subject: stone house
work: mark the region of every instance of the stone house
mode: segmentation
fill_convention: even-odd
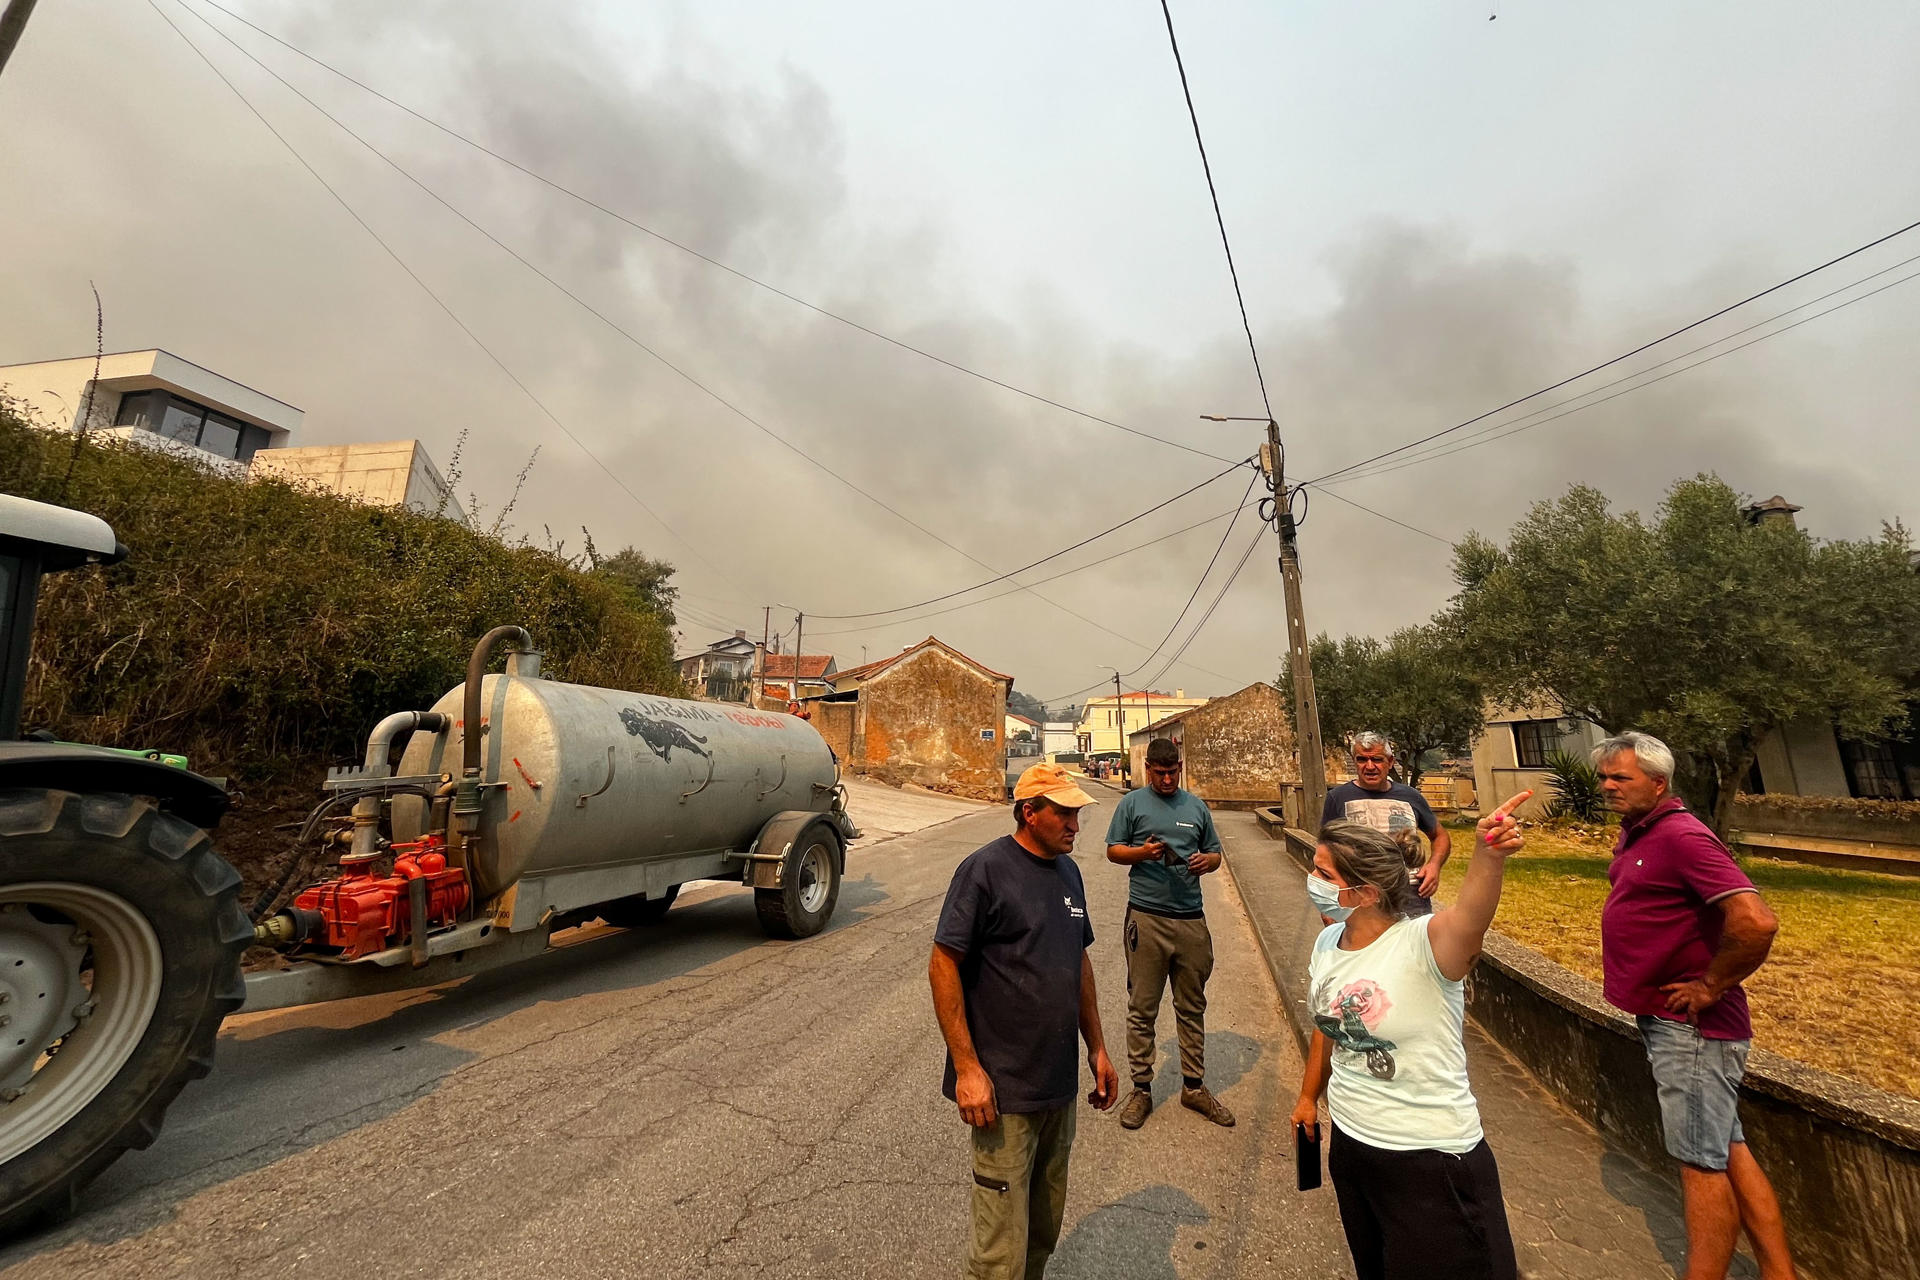
[[[1004,800],[1006,699],[1013,681],[931,636],[896,655],[833,674],[834,691],[809,701],[812,721],[850,773],[866,775],[895,786],[911,782],[933,790],[990,801]]]
[[[1144,780],[1146,747],[1154,737],[1169,737],[1182,749],[1183,786],[1216,808],[1279,804],[1300,783],[1292,725],[1279,688],[1263,681],[1229,695],[1177,712],[1130,734],[1132,777]]]
[[[752,677],[756,669],[761,647],[759,643],[748,639],[744,630],[736,630],[732,636],[713,642],[704,649],[680,657],[676,660],[682,680],[691,695],[721,701],[746,703],[751,699]]]

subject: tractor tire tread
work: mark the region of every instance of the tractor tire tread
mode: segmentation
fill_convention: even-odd
[[[212,982],[181,1053],[131,1117],[70,1169],[12,1203],[0,1203],[0,1240],[61,1220],[76,1211],[84,1187],[129,1149],[145,1149],[158,1137],[167,1109],[190,1080],[206,1076],[212,1069],[217,1035],[224,1018],[245,1001],[240,959],[253,937],[250,925],[242,935],[235,922],[247,919],[238,901],[242,878],[215,850],[206,832],[144,799],[111,793],[80,794],[56,790],[0,792],[0,852],[7,841],[34,836],[65,839],[79,845],[105,839],[141,848],[163,862],[183,863],[183,880],[211,902],[214,932],[207,940],[211,947]],[[36,827],[28,817],[39,806],[47,820]],[[62,1132],[87,1118],[84,1110],[63,1126]]]

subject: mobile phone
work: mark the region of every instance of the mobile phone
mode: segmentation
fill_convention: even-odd
[[[1311,1126],[1295,1124],[1297,1179],[1297,1190],[1307,1191],[1319,1188],[1322,1184],[1322,1173],[1320,1155],[1320,1127],[1317,1122]]]

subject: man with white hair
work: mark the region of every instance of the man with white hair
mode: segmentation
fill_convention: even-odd
[[[1743,1225],[1753,1245],[1763,1280],[1792,1280],[1794,1274],[1780,1208],[1770,1183],[1746,1145],[1737,1110],[1738,1091],[1753,1033],[1743,981],[1764,962],[1778,927],[1776,918],[1720,840],[1670,792],[1675,763],[1670,749],[1651,735],[1629,731],[1600,743],[1591,754],[1609,805],[1623,822],[1608,873],[1611,887],[1602,915],[1604,990],[1608,1001],[1636,1018],[1657,1088],[1666,1148],[1680,1162],[1689,1250],[1684,1280],[1724,1280]]]
[[[1416,829],[1430,841],[1430,851],[1425,863],[1410,873],[1419,902],[1412,915],[1432,914],[1431,898],[1439,884],[1441,871],[1450,854],[1450,837],[1425,799],[1416,789],[1393,780],[1390,771],[1395,759],[1390,742],[1378,731],[1366,730],[1354,735],[1350,749],[1357,779],[1331,788],[1322,807],[1321,825],[1338,820],[1359,822],[1393,838],[1406,829]]]

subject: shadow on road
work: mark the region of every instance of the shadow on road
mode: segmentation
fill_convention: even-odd
[[[1130,1280],[1177,1280],[1179,1271],[1173,1258],[1178,1230],[1183,1226],[1204,1226],[1210,1215],[1186,1193],[1168,1185],[1156,1185],[1138,1190],[1117,1203],[1099,1208],[1083,1217],[1062,1241],[1046,1272],[1056,1280],[1087,1280],[1126,1277]]]
[[[1249,1072],[1263,1054],[1263,1046],[1256,1040],[1235,1032],[1209,1032],[1205,1039],[1205,1074],[1207,1087],[1218,1094],[1231,1087]],[[1150,1091],[1156,1107],[1180,1091],[1182,1080],[1177,1039],[1170,1037],[1159,1045],[1157,1057],[1158,1065]]]
[[[0,1248],[0,1268],[78,1239],[107,1244],[138,1235],[169,1220],[177,1203],[210,1186],[238,1177],[396,1113],[434,1090],[441,1081],[479,1056],[470,1050],[436,1042],[436,1036],[479,1028],[533,1006],[612,992],[636,994],[757,947],[784,949],[809,943],[769,941],[759,927],[751,893],[735,888],[678,905],[659,926],[633,931],[606,930],[527,962],[438,987],[287,1010],[229,1023],[217,1043],[215,1070],[207,1080],[190,1085],[171,1108],[154,1146],[123,1157],[82,1193],[83,1213],[52,1231]],[[890,896],[871,875],[844,881],[829,933],[858,924]]]

